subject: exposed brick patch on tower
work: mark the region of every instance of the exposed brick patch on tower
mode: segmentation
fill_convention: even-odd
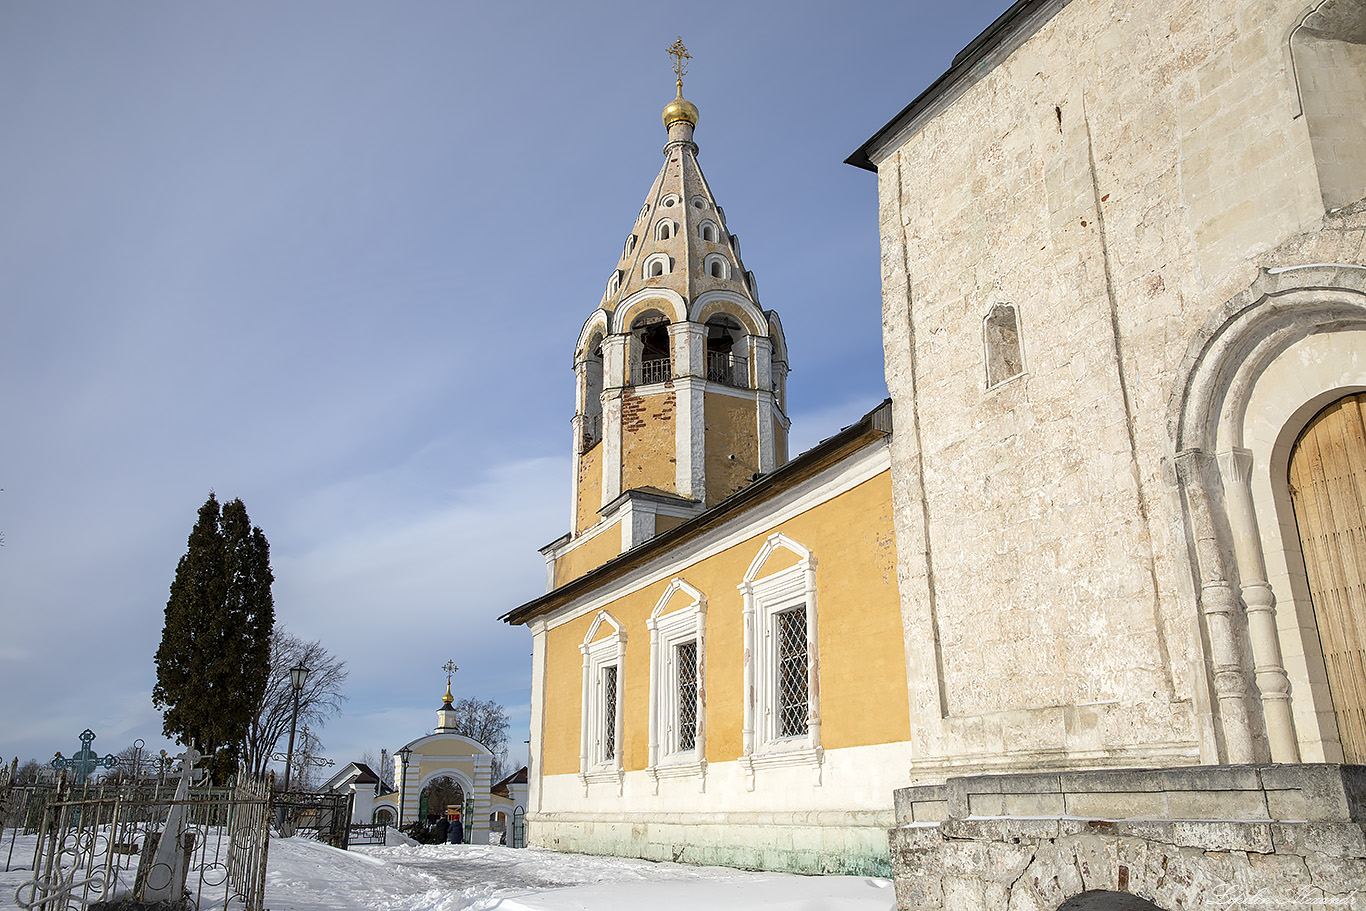
[[[644,429],[648,421],[672,421],[676,410],[676,394],[672,389],[672,383],[665,383],[666,388],[670,390],[662,396],[643,397],[636,395],[630,387],[622,392],[622,422],[623,432],[634,433]]]

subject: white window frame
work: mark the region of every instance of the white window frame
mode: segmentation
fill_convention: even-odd
[[[704,272],[709,277],[717,277],[723,279],[730,279],[730,262],[723,254],[711,253],[704,256]],[[721,264],[721,274],[718,276],[713,275],[712,270],[713,264]]]
[[[707,218],[698,224],[698,237],[705,242],[720,243],[723,235],[718,224]],[[712,236],[707,238],[709,230]]]
[[[705,636],[706,598],[699,590],[680,578],[674,578],[660,597],[647,623],[650,634],[650,685],[649,758],[648,772],[657,792],[660,777],[705,776],[705,748],[706,729],[705,710]],[[695,705],[696,728],[693,749],[679,749],[676,720],[680,709],[675,655],[677,647],[690,641],[696,642],[697,678]],[[670,603],[681,593],[691,600],[684,607],[665,613]]]
[[[739,588],[743,598],[744,632],[747,657],[744,679],[745,697],[741,764],[746,769],[748,789],[753,790],[756,771],[767,767],[809,765],[815,769],[815,784],[820,785],[822,761],[817,611],[816,561],[810,550],[782,533],[771,534],[749,567]],[[783,737],[778,734],[779,695],[776,615],[799,606],[806,613],[808,730],[802,735]],[[798,563],[766,576],[759,576],[770,557],[781,548],[797,555]]]
[[[624,654],[626,635],[619,622],[606,610],[600,610],[594,619],[580,647],[583,660],[580,777],[586,792],[589,785],[596,782],[617,782],[619,792],[624,779],[623,751],[624,683]],[[613,756],[605,757],[603,751],[608,721],[605,717],[604,671],[614,665],[616,669],[616,703],[614,716],[611,720],[615,747]],[[604,623],[613,629],[609,635],[597,638]]]
[[[643,262],[642,267],[642,278],[646,279],[671,274],[672,270],[672,258],[666,253],[655,253],[646,258]],[[651,268],[656,262],[660,264],[662,268],[659,276],[651,275]]]

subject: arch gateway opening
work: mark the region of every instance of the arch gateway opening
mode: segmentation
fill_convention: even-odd
[[[1366,412],[1366,394],[1356,393],[1336,400],[1311,419],[1296,441],[1290,460],[1288,482],[1335,716],[1346,763],[1366,763]]]
[[[443,776],[432,781],[422,789],[419,804],[419,819],[430,819],[446,814],[448,808],[458,808],[463,812],[465,804],[465,794],[460,784],[450,777]]]

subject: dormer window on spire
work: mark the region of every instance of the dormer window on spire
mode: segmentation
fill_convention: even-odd
[[[704,270],[707,275],[713,278],[724,279],[729,278],[730,270],[730,265],[727,259],[721,254],[712,253],[707,255],[704,260]]]
[[[672,259],[665,253],[655,253],[646,258],[642,266],[642,278],[649,278],[663,276],[672,273]]]

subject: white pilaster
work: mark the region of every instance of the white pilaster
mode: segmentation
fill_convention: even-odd
[[[534,807],[537,812],[541,810],[542,782],[542,757],[545,721],[544,710],[546,691],[546,645],[547,629],[544,621],[534,621],[530,625],[533,638],[531,691],[533,695],[530,716],[530,740],[528,755],[528,792],[525,799],[524,808]]]
[[[629,366],[627,362],[629,343],[629,335],[612,335],[603,340],[602,346],[605,376],[602,397],[602,452],[601,505],[605,505],[620,495],[622,480],[621,462],[622,458],[622,412],[621,391],[629,382]]]

